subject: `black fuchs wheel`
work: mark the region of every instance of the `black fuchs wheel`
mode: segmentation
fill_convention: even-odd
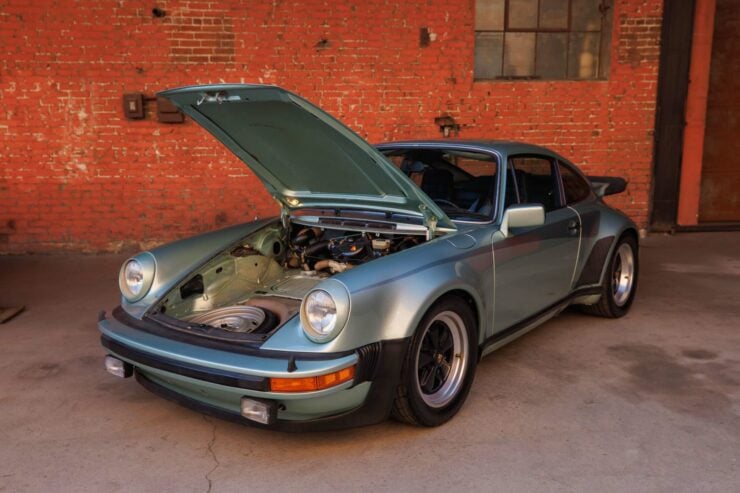
[[[420,426],[437,426],[447,421],[457,413],[468,395],[473,380],[478,357],[478,337],[474,314],[469,304],[458,296],[448,296],[438,301],[424,316],[413,337],[404,361],[401,383],[398,387],[392,415],[401,421]]]
[[[639,262],[637,244],[636,240],[631,236],[623,236],[619,241],[609,261],[601,288],[601,296],[598,303],[581,307],[584,312],[593,315],[609,318],[618,318],[624,316],[629,310],[633,302],[637,287],[639,268]]]

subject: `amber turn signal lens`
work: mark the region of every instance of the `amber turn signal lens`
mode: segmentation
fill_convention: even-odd
[[[317,376],[300,378],[270,378],[270,390],[274,392],[303,392],[320,390],[332,387],[351,380],[355,374],[355,366],[351,366],[332,373]]]

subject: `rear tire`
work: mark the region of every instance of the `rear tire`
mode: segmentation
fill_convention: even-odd
[[[467,301],[455,296],[448,296],[438,301],[423,317],[410,343],[404,362],[400,384],[397,388],[392,414],[395,419],[414,425],[431,427],[443,424],[457,413],[467,397],[473,380],[478,357],[478,336],[473,311]]]
[[[637,242],[633,236],[623,236],[617,244],[607,266],[601,288],[601,296],[598,303],[579,307],[583,312],[592,315],[608,318],[618,318],[623,316],[629,311],[635,296],[638,281],[639,265]]]

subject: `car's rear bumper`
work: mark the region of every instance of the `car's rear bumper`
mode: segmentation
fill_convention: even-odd
[[[246,424],[289,431],[327,430],[371,424],[386,419],[390,412],[409,339],[384,341],[360,348],[350,353],[312,355],[277,355],[272,350],[267,357],[256,353],[248,355],[199,346],[165,338],[126,324],[120,320],[103,318],[99,323],[102,344],[111,355],[133,366],[138,381],[152,392],[204,413]],[[301,377],[325,374],[356,364],[355,379],[320,391],[293,393],[270,392],[269,378]],[[242,396],[268,403],[275,411],[275,419],[265,426],[240,416]]]

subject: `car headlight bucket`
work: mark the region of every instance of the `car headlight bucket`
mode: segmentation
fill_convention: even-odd
[[[345,326],[349,315],[350,307],[349,295],[343,284],[332,280],[326,280],[320,287],[309,292],[304,298],[301,308],[301,324],[307,337],[314,342],[325,343],[335,338]]]
[[[124,298],[130,302],[134,302],[143,298],[148,292],[154,280],[155,268],[155,262],[151,254],[145,253],[136,256],[125,261],[121,268],[119,275],[119,287]]]
[[[307,324],[318,336],[325,336],[331,332],[336,324],[337,314],[337,309],[336,304],[331,296],[325,291],[318,289],[313,291],[306,297],[305,304],[305,311]]]
[[[124,267],[123,278],[127,289],[134,297],[138,296],[141,292],[144,282],[144,278],[143,265],[135,259],[127,261]]]

